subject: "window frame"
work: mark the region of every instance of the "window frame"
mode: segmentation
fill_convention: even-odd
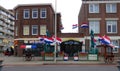
[[[47,9],[45,8],[41,8],[40,11],[40,18],[48,18],[47,17]],[[43,17],[43,12],[45,16]]]
[[[118,46],[119,47],[119,40],[111,40],[111,42],[114,46]],[[114,48],[113,49],[113,53],[119,53],[119,48]],[[118,44],[114,44],[113,42],[114,41]]]
[[[106,13],[117,13],[117,4],[116,3],[108,3],[106,4]],[[114,7],[114,6],[116,6]],[[116,8],[114,9],[114,8]],[[108,7],[109,7],[109,8]]]
[[[117,20],[106,20],[106,27],[107,31],[106,29],[107,33],[118,33],[117,32]],[[113,25],[115,25],[116,29],[115,28],[116,32],[113,31],[113,30]],[[110,26],[112,28],[110,30],[112,31],[109,32],[109,28],[108,27]],[[113,22],[114,22],[114,23],[113,24]]]
[[[24,19],[29,19],[30,17],[30,10],[28,9],[24,9],[23,13]],[[25,14],[26,14],[27,12],[28,16],[27,18]]]
[[[38,25],[32,25],[32,31],[32,35],[39,35],[38,34]],[[34,31],[33,30],[36,29],[36,33],[34,34]],[[35,29],[35,27],[36,27],[36,28]]]
[[[99,13],[99,8],[100,10],[99,5],[100,4],[95,4],[97,3],[93,4],[89,4],[89,13]],[[91,6],[92,6],[92,7],[91,8]],[[92,10],[91,11],[91,9],[92,9]]]
[[[30,35],[30,26],[29,25],[23,25],[23,35]],[[25,33],[28,32],[28,33]],[[27,26],[27,28],[26,27]],[[28,30],[27,29],[28,29]],[[27,30],[27,31],[26,30]]]
[[[46,25],[40,25],[40,35],[46,35],[47,27]],[[45,28],[44,29],[41,28],[42,26],[45,26]],[[43,32],[45,32],[43,33]],[[45,29],[45,30],[44,30]],[[44,30],[44,31],[43,31]]]
[[[32,8],[32,18],[34,19],[38,18],[38,9],[34,8],[33,10]],[[36,17],[34,17],[34,13],[36,13]]]
[[[99,20],[89,20],[89,34],[91,32],[92,29],[94,31],[94,34],[99,34],[100,33],[100,21]],[[96,27],[96,25],[95,24],[97,24],[98,27],[97,28],[98,28],[98,32],[96,31],[96,28],[93,29],[93,28],[91,28],[91,24],[95,26],[92,26],[92,27]],[[98,22],[96,23],[96,22]]]

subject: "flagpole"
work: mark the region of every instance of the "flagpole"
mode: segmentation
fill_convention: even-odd
[[[57,30],[57,0],[55,0],[55,41],[54,54],[54,61],[56,64],[56,46],[57,48],[56,42]]]

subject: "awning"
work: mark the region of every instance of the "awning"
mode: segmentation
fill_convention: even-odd
[[[37,46],[36,45],[32,45],[31,49],[32,48],[37,48]]]
[[[26,45],[21,45],[20,48],[24,48],[22,49],[26,48]]]
[[[31,45],[26,45],[26,48],[31,48]]]
[[[27,48],[33,48],[33,49],[38,47],[35,45],[22,45],[19,47],[24,49]]]

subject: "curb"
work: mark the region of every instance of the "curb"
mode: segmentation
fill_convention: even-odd
[[[118,64],[114,63],[110,64],[102,63],[43,63],[39,64],[33,63],[25,64],[18,63],[14,64],[3,64],[3,66],[36,66],[49,65],[95,65],[108,66],[116,66]]]

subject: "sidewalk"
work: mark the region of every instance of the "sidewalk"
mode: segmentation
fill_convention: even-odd
[[[30,61],[25,61],[23,57],[7,56],[0,56],[0,59],[2,59],[4,60],[3,63],[4,66],[15,65],[107,65],[109,64],[105,64],[103,60],[101,59],[98,61],[76,61],[72,60],[68,61],[55,61],[57,62],[53,61],[43,61],[42,58],[38,57],[33,57],[35,58]],[[116,65],[116,60],[114,63],[108,65]]]

